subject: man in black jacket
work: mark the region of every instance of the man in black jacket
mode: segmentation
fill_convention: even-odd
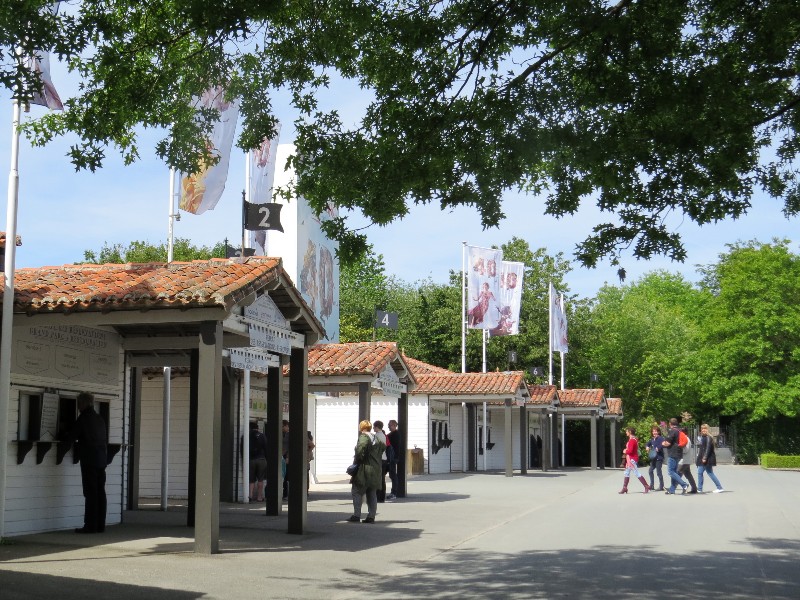
[[[80,414],[68,435],[67,441],[76,442],[81,472],[83,492],[85,499],[84,526],[75,530],[76,533],[98,533],[104,531],[107,505],[105,487],[107,459],[107,434],[105,421],[94,409],[94,396],[86,391],[77,395],[77,403]]]

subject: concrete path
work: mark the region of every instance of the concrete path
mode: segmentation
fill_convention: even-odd
[[[352,512],[347,483],[340,481],[312,485],[307,535],[286,534],[287,516],[267,517],[260,506],[224,505],[221,517],[221,554],[209,556],[194,555],[192,532],[185,527],[182,511],[126,513],[126,523],[91,537],[62,532],[19,537],[0,547],[0,598],[4,600],[57,598],[168,599],[289,598],[338,600],[356,598],[609,598],[800,598],[800,472],[764,470],[748,466],[723,466],[716,469],[727,493],[695,495],[643,494],[641,484],[630,485],[630,494],[618,495],[622,471],[566,470],[506,478],[501,473],[412,477],[409,483],[410,498],[380,505],[376,525],[345,522]]]

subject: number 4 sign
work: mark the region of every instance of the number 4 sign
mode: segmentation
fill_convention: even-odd
[[[256,204],[245,202],[245,221],[244,228],[249,231],[264,230],[275,230],[283,232],[284,230],[280,221],[281,204],[273,203]]]
[[[376,327],[380,328],[384,328],[397,329],[398,325],[398,314],[394,313],[377,310],[376,313]]]

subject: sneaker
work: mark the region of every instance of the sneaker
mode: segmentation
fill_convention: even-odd
[[[394,494],[389,494],[386,496],[386,500],[394,500],[396,499],[396,495]]]
[[[723,493],[725,490],[721,488],[713,490],[713,493]]]
[[[361,520],[359,516],[353,515],[348,519],[348,522],[360,522]]]
[[[682,487],[682,495],[687,493],[688,486],[689,485]]]
[[[367,517],[360,522],[368,524],[374,524],[375,522],[375,521],[374,517]]]

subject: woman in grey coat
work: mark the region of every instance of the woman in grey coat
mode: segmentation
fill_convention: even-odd
[[[372,425],[369,420],[364,420],[359,423],[359,437],[355,448],[353,462],[359,465],[357,473],[351,478],[354,513],[349,519],[350,522],[374,523],[377,510],[377,489],[381,487],[382,467],[382,455],[386,447],[385,443],[378,438],[372,430]],[[361,522],[361,512],[365,494],[367,498],[368,516]]]

